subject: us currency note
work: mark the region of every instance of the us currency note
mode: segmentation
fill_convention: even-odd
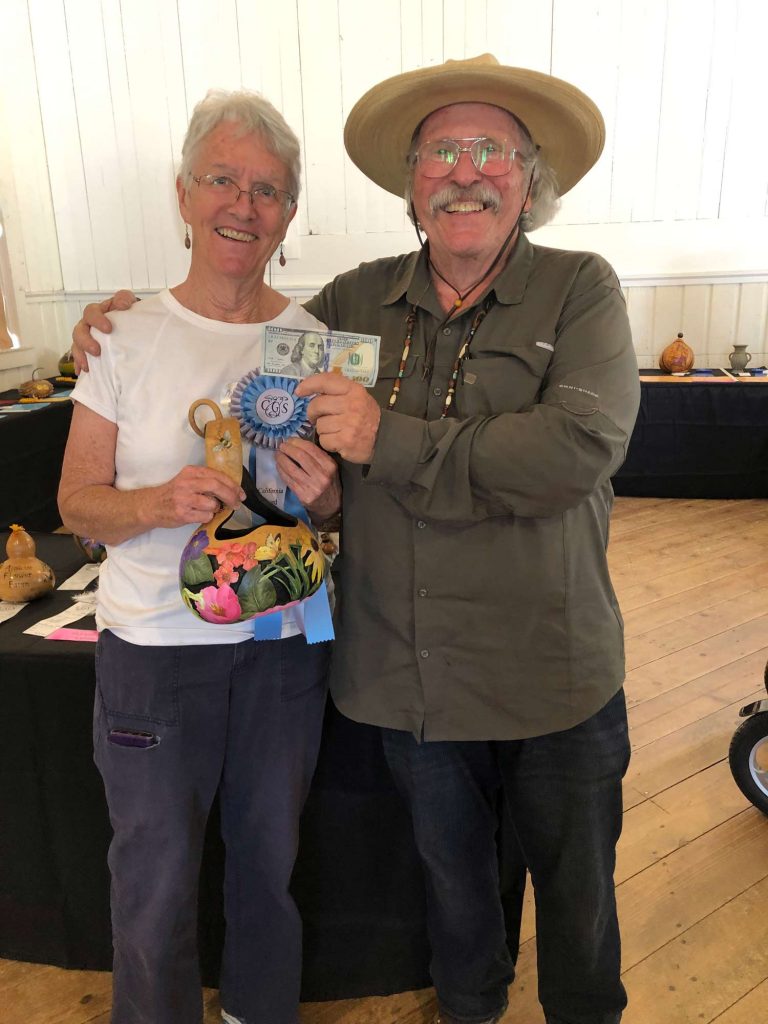
[[[303,378],[319,372],[336,372],[369,388],[375,384],[378,372],[380,336],[342,332],[323,332],[277,327],[270,325],[265,328],[264,358],[262,368],[263,373]]]

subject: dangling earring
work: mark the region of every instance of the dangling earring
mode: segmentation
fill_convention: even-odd
[[[185,225],[185,235],[184,244],[186,249],[189,250],[191,247],[191,242],[188,225]]]
[[[281,267],[285,266],[287,261],[284,252],[284,247],[281,241],[280,248],[280,252],[278,261]]]

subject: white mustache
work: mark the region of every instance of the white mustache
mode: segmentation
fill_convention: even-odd
[[[430,196],[428,203],[430,211],[433,215],[437,212],[454,203],[461,202],[480,202],[498,212],[501,204],[501,197],[499,191],[484,183],[479,183],[462,190],[455,186],[449,186]]]

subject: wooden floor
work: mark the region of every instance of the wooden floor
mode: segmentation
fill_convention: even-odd
[[[740,705],[763,694],[762,676],[768,653],[768,501],[617,499],[609,551],[613,575],[626,622],[628,669],[626,686],[634,754],[625,785],[626,812],[617,868],[618,897],[623,935],[624,978],[630,1001],[623,1024],[757,1024],[768,1021],[768,821],[741,796],[728,772],[727,753]],[[108,1024],[110,976],[0,961],[0,1020],[6,1024]],[[435,1009],[430,990],[388,997],[303,1005],[303,1024],[423,1024]],[[536,996],[533,918],[529,901],[526,911],[518,973],[505,1023],[542,1024]],[[206,1024],[218,1020],[216,993],[206,992]]]

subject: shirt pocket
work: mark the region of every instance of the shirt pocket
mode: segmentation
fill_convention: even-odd
[[[537,402],[554,352],[551,346],[528,345],[507,348],[504,353],[473,356],[465,360],[460,371],[456,400],[457,413],[462,416],[485,415],[504,412],[520,412],[528,409]]]
[[[369,391],[381,407],[387,408],[395,382],[399,375],[402,350],[395,353],[381,353],[376,383]],[[401,391],[398,397],[397,410],[405,413],[408,395],[402,393],[407,390],[407,382],[414,377],[418,366],[419,376],[421,372],[422,361],[420,356],[411,354],[407,362],[402,376]]]

